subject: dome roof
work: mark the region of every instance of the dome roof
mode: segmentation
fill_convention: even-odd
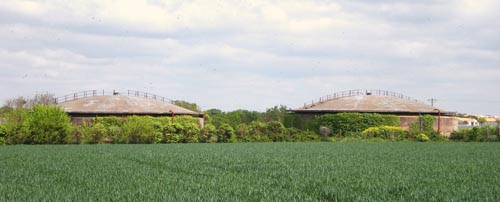
[[[313,103],[291,111],[296,112],[301,112],[305,113],[310,112],[359,112],[395,114],[430,114],[447,113],[445,111],[424,103],[399,94],[385,91],[375,90],[351,90],[337,93],[332,96],[328,96],[320,99],[320,102]]]
[[[172,104],[155,99],[142,97],[137,97],[121,95],[104,95],[102,96],[93,96],[75,99],[59,103],[58,105],[62,107],[64,111],[70,114],[93,114],[100,115],[98,114],[115,115],[166,115],[174,113],[176,115],[190,115],[199,116],[202,114]]]

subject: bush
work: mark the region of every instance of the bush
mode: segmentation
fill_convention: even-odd
[[[28,114],[27,110],[23,109],[11,109],[6,115],[6,121],[5,125],[6,131],[5,143],[8,144],[21,144],[25,143],[28,137],[28,131],[25,124],[25,120],[27,119],[28,115]]]
[[[364,138],[374,138],[393,139],[402,140],[406,138],[408,133],[404,128],[392,126],[382,126],[378,127],[371,127],[366,129],[361,133]]]
[[[249,130],[250,130],[247,124],[240,124],[236,127],[235,131],[236,139],[240,142],[252,142],[253,140],[252,135]]]
[[[217,138],[218,142],[224,142],[222,143],[231,142],[236,142],[234,129],[228,124],[223,123],[217,130]]]
[[[499,141],[500,133],[500,128],[496,128],[489,126],[485,126],[487,127],[475,127],[471,129],[464,129],[450,133],[450,139],[458,141]]]
[[[210,124],[207,124],[201,129],[199,137],[199,142],[205,143],[212,142],[210,143],[217,142],[217,131],[214,125]]]
[[[409,128],[409,136],[416,139],[417,137],[420,133],[429,134],[432,140],[443,140],[443,138],[440,134],[435,131],[434,130],[435,117],[431,115],[422,115],[424,116],[419,116],[420,122],[414,123],[410,123]]]
[[[0,145],[4,145],[5,144],[5,140],[7,132],[6,127],[2,124],[0,124]]]
[[[291,142],[316,142],[321,140],[321,136],[316,133],[312,131],[304,131],[294,128],[286,128],[285,131],[285,140]]]
[[[285,128],[281,122],[277,121],[272,121],[266,124],[265,123],[266,133],[270,140],[274,142],[285,141]]]
[[[125,137],[128,137],[128,142],[126,143],[140,144],[149,143],[147,144],[156,143],[160,143],[162,136],[162,132],[155,128],[155,124],[152,117],[146,116],[132,116],[127,118],[127,119],[123,126],[123,130]]]
[[[420,134],[416,136],[416,140],[421,142],[425,142],[429,141],[429,137],[425,134],[421,133]]]
[[[326,126],[330,128],[332,133],[341,137],[346,135],[347,133],[352,132],[358,133],[370,127],[385,126],[400,126],[400,121],[398,116],[392,115],[387,115],[364,113],[340,113],[336,114],[329,114],[323,115],[318,118],[319,122],[322,126]]]
[[[161,129],[163,136],[161,142],[164,143],[195,143],[201,141],[208,141],[207,139],[199,140],[202,132],[199,126],[197,118],[189,116],[176,116],[174,119],[174,123],[171,122],[170,118],[162,117],[164,118],[154,118],[158,121],[157,124]],[[210,131],[203,131],[208,133],[205,135],[210,135]],[[209,129],[211,128],[209,125]]]
[[[69,142],[70,136],[72,130],[72,126],[70,122],[70,118],[68,116],[60,107],[52,106],[47,106],[39,105],[34,107],[32,112],[28,114],[25,121],[26,129],[29,130],[24,143],[33,144],[60,144]]]
[[[99,144],[104,142],[104,139],[107,133],[107,130],[103,123],[95,123],[91,125],[85,125],[87,124],[82,125],[81,130],[82,138],[84,143],[91,144]]]
[[[249,139],[253,142],[268,142],[270,141],[268,135],[267,126],[268,125],[262,122],[255,121],[251,123],[250,124],[248,128],[249,128]]]

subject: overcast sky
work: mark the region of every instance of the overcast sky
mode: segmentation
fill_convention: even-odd
[[[380,89],[394,91],[425,101],[430,98],[438,98],[437,106],[446,110],[475,114],[500,114],[500,2],[495,0],[419,0],[299,1],[241,0],[227,1],[205,0],[201,1],[121,0],[117,1],[95,0],[40,0],[34,1],[0,0],[0,101],[19,96],[32,96],[40,92],[49,92],[59,96],[75,92],[94,89],[147,91],[173,99],[195,102],[204,109],[217,108],[225,110],[244,109],[261,111],[281,103],[293,109],[320,97],[338,91],[353,89]]]

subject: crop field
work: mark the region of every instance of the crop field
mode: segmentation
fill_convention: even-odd
[[[0,201],[102,201],[142,201],[147,200],[166,201],[347,201],[500,201],[500,143],[418,143],[414,142],[384,143],[322,143],[179,144],[161,145],[54,145],[33,146],[25,145],[0,147]]]

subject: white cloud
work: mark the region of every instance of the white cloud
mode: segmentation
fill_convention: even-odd
[[[128,0],[122,1],[81,0],[68,2],[63,0],[35,1],[19,1],[8,0],[0,2],[0,91],[9,93],[0,95],[0,101],[18,95],[29,95],[39,91],[50,91],[59,95],[87,89],[134,89],[148,91],[168,97],[198,102],[201,106],[221,108],[227,110],[242,108],[263,110],[277,104],[285,104],[296,108],[304,102],[335,91],[356,88],[377,88],[403,92],[420,99],[434,97],[451,100],[474,96],[484,100],[500,100],[498,90],[500,73],[497,67],[500,62],[500,25],[494,19],[498,18],[498,2],[489,0],[471,1],[381,1],[377,3],[369,1],[339,1],[335,2],[313,1],[167,1]],[[471,103],[452,104],[442,101],[443,107],[466,112],[500,114],[498,105],[475,105]]]

